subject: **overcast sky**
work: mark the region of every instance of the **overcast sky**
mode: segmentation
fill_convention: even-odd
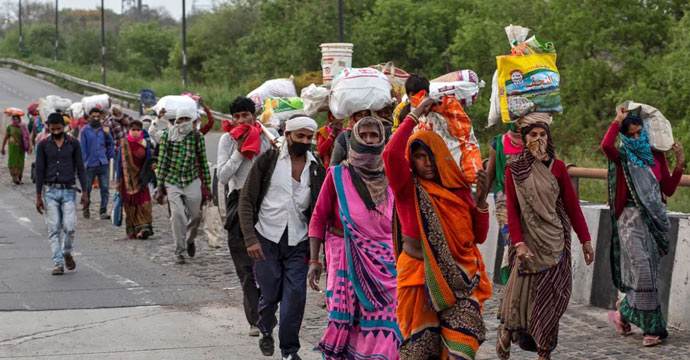
[[[182,8],[182,0],[142,0],[142,3],[147,5],[151,8],[164,7],[174,18],[178,19],[181,18]],[[95,9],[100,7],[100,0],[58,0],[59,9],[67,8],[80,9]],[[188,15],[191,12],[192,4],[195,1],[198,8],[205,9],[210,9],[214,0],[186,0],[186,6]],[[104,3],[106,9],[111,9],[117,13],[120,13],[122,6],[122,0],[105,0]]]

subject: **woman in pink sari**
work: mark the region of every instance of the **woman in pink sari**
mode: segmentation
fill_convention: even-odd
[[[318,284],[323,269],[318,256],[321,244],[325,240],[328,275],[326,296],[329,315],[329,323],[325,334],[316,348],[321,351],[325,359],[370,359],[391,360],[399,358],[398,352],[401,336],[396,317],[397,291],[395,260],[392,239],[393,196],[384,173],[382,155],[385,139],[384,126],[377,119],[369,117],[357,122],[352,133],[348,160],[341,165],[330,167],[312,216],[309,230],[311,253],[308,281],[313,290],[321,291]]]

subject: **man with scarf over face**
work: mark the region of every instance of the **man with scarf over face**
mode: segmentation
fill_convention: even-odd
[[[240,227],[239,218],[237,211],[240,191],[245,182],[254,161],[262,154],[272,147],[271,141],[262,131],[261,126],[256,120],[256,111],[254,102],[246,97],[238,97],[230,104],[230,111],[233,125],[224,125],[225,134],[219,140],[217,172],[220,183],[228,186],[228,196],[226,200],[227,209],[225,227],[228,232],[228,246],[236,272],[242,286],[243,300],[245,315],[250,326],[249,336],[259,336],[259,330],[255,326],[259,320],[258,307],[259,292],[253,273],[253,261],[248,255]]]
[[[180,265],[185,263],[184,252],[193,258],[195,254],[195,240],[201,220],[201,211],[202,203],[210,192],[207,185],[211,183],[210,173],[207,161],[204,136],[193,130],[192,119],[196,117],[196,108],[181,108],[177,110],[175,124],[163,133],[161,139],[157,172],[157,181],[158,187],[156,199],[161,205],[166,192],[170,208],[173,238],[176,244],[175,257],[175,263]]]
[[[51,136],[45,138],[37,144],[36,155],[36,209],[42,215],[45,209],[46,220],[49,230],[49,237],[53,255],[54,268],[52,275],[63,275],[65,264],[68,270],[75,270],[76,264],[72,256],[72,243],[76,230],[76,179],[78,178],[82,189],[87,188],[86,174],[79,141],[70,135],[64,133],[65,122],[61,115],[54,113],[49,116],[46,125],[50,132]],[[82,192],[81,202],[85,209],[88,205],[86,192]]]
[[[100,219],[105,220],[111,219],[107,212],[107,205],[109,197],[109,161],[113,156],[113,140],[110,134],[109,128],[101,126],[102,112],[99,108],[95,107],[89,111],[89,126],[84,127],[80,134],[80,139],[83,157],[86,168],[87,180],[86,194],[90,204],[90,195],[94,180],[97,176],[101,198],[101,202],[99,211]],[[89,206],[85,206],[83,212],[84,218],[90,218]]]
[[[287,120],[285,130],[285,139],[279,149],[271,149],[260,156],[253,164],[240,195],[238,212],[242,231],[249,256],[255,261],[255,277],[261,291],[258,328],[261,332],[259,346],[264,356],[272,356],[274,352],[273,330],[277,324],[276,311],[280,303],[280,321],[279,338],[282,358],[291,360],[300,359],[297,353],[300,348],[299,333],[305,307],[309,249],[308,234],[309,221],[325,177],[325,169],[311,151],[311,143],[318,124],[306,115]]]

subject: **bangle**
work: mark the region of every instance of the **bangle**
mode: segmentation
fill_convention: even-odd
[[[309,260],[309,264],[307,265],[311,266],[313,264],[318,264],[322,266],[322,265],[319,260]]]
[[[419,119],[418,116],[411,112],[407,115],[407,116],[413,119],[413,121],[417,124],[419,123]]]
[[[483,208],[481,208],[478,206],[475,207],[476,210],[480,213],[488,213],[489,209],[488,203],[487,206]]]

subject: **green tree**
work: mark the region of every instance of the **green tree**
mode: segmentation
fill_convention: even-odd
[[[171,28],[161,28],[156,21],[152,22],[135,24],[123,27],[120,34],[119,46],[117,52],[122,55],[128,72],[144,77],[151,77],[160,76],[168,63],[169,55],[175,41],[175,35]]]

